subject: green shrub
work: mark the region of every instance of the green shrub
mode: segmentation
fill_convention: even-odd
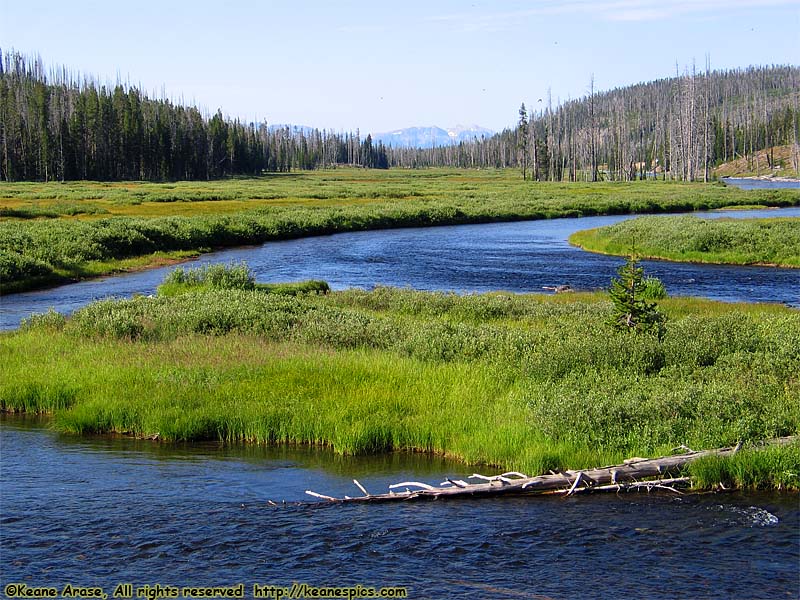
[[[238,264],[231,263],[227,265],[219,264],[213,264],[190,268],[177,267],[165,276],[159,289],[159,295],[174,295],[178,293],[187,291],[192,288],[254,290],[255,284],[254,276],[247,265],[243,262]]]
[[[649,276],[643,279],[640,297],[647,300],[659,300],[669,297],[665,286],[661,280],[655,277]]]

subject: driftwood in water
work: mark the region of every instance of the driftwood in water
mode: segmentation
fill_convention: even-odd
[[[473,475],[467,479],[478,479],[481,483],[469,483],[465,481],[448,479],[435,487],[425,483],[408,481],[389,486],[389,493],[371,495],[358,481],[353,480],[364,496],[336,498],[311,491],[305,491],[310,495],[332,502],[379,502],[428,498],[432,499],[454,497],[517,494],[559,494],[570,495],[583,491],[616,491],[626,489],[666,489],[674,491],[676,485],[689,485],[689,477],[668,478],[687,464],[702,457],[733,455],[740,449],[741,445],[733,447],[701,451],[690,451],[677,455],[652,459],[638,458],[627,459],[623,464],[598,468],[549,474],[531,477],[519,472],[510,472],[495,476]],[[769,440],[769,445],[780,445],[795,442],[798,436]]]

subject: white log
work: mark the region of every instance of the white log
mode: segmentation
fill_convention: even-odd
[[[321,494],[308,490],[306,490],[305,493],[312,496],[331,501],[340,501],[339,499],[329,496]]]
[[[581,480],[583,473],[579,472],[572,485],[567,493],[568,496],[573,494]]]
[[[403,487],[413,486],[422,488],[426,490],[431,490],[435,491],[437,488],[428,484],[423,483],[419,482],[403,482],[395,484],[389,486],[389,489],[395,489]]]
[[[742,448],[739,444],[733,447],[687,453],[651,459],[636,458],[619,465],[524,478],[510,479],[504,476],[512,473],[496,476],[473,475],[469,478],[480,479],[482,483],[455,485],[448,479],[449,485],[436,487],[418,482],[405,482],[392,485],[388,494],[371,495],[346,500],[349,502],[380,501],[389,500],[467,496],[495,495],[515,493],[531,493],[568,494],[580,491],[655,488],[674,490],[671,485],[688,482],[688,478],[681,477],[670,479],[661,477],[665,473],[674,473],[690,462],[706,456],[730,456]],[[783,445],[798,442],[800,435],[767,441],[768,445]],[[392,489],[407,486],[422,488],[412,491],[408,489],[403,493],[393,493]],[[333,501],[344,501],[308,491],[310,495]],[[642,481],[654,477],[660,477],[657,481]],[[581,482],[585,483],[583,488],[578,487]]]
[[[365,496],[370,496],[370,495],[365,488],[361,485],[359,481],[355,479],[353,479],[353,483],[362,491]]]

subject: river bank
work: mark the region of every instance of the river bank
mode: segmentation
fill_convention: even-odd
[[[546,219],[566,217],[703,210],[741,205],[800,206],[800,189],[743,191],[726,185],[675,182],[537,183],[519,181],[516,171],[458,171],[441,169],[417,172],[395,171],[376,173],[345,170],[216,182],[157,184],[75,182],[64,184],[4,184],[0,190],[0,208],[5,211],[0,219],[0,293],[14,293],[130,269],[126,262],[134,258],[136,269],[153,264],[175,252],[198,254],[214,249],[345,232],[396,228]]]
[[[607,324],[611,307],[602,295],[523,296],[504,294],[460,296],[381,288],[370,292],[355,290],[319,295],[283,296],[255,291],[228,290],[95,303],[67,318],[54,314],[39,318],[20,331],[0,335],[0,406],[5,410],[53,413],[58,429],[82,434],[112,432],[169,440],[215,440],[240,443],[298,443],[327,446],[344,455],[406,450],[442,454],[473,464],[496,465],[533,474],[618,463],[628,457],[667,455],[676,447],[709,448],[794,434],[800,430],[800,388],[793,376],[800,368],[796,352],[800,338],[799,313],[776,305],[734,305],[687,299],[665,299],[658,304],[669,317],[664,341],[614,332]],[[798,487],[794,470],[769,468],[748,486]],[[775,462],[798,461],[796,448]]]
[[[162,443],[121,437],[64,435],[30,419],[0,414],[4,485],[0,487],[0,518],[3,524],[3,553],[14,557],[3,566],[3,584],[15,582],[44,585],[102,586],[110,598],[120,581],[133,583],[134,589],[150,585],[222,585],[268,583],[290,587],[296,581],[319,585],[408,586],[409,598],[517,597],[534,593],[554,598],[581,596],[589,589],[605,599],[618,597],[622,578],[627,588],[659,598],[781,597],[796,591],[799,571],[797,533],[800,522],[796,493],[758,492],[702,494],[609,494],[538,499],[511,497],[498,500],[362,506],[297,505],[308,488],[338,495],[358,493],[353,477],[371,491],[385,491],[389,484],[405,479],[434,482],[468,477],[474,469],[426,455],[398,453],[364,457],[340,456],[328,450],[284,446]],[[548,577],[556,563],[570,577]]]
[[[800,184],[800,178],[783,176],[776,175],[760,175],[727,177],[722,179],[737,179],[761,181],[769,181]]]
[[[576,232],[569,237],[569,242],[587,251],[619,256],[636,255],[640,258],[699,263],[770,266],[800,268],[800,219],[794,218],[740,219],[704,219],[692,216],[675,217],[641,217],[601,228]]]

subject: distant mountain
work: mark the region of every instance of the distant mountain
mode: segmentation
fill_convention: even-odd
[[[394,147],[427,148],[450,145],[474,140],[492,136],[495,132],[477,125],[466,126],[456,125],[455,127],[444,129],[437,126],[421,127],[411,127],[380,133],[372,134],[373,143],[381,142],[385,145]]]
[[[385,146],[399,148],[418,148],[422,149],[445,146],[462,142],[471,142],[496,135],[494,131],[475,125],[466,126],[457,125],[446,129],[437,126],[423,127],[410,127],[387,132],[370,134],[374,145],[381,141]],[[309,137],[316,129],[302,125],[282,124],[270,124],[268,129],[272,132],[288,129],[292,135],[302,134]],[[367,136],[363,131],[360,135],[362,142]]]

